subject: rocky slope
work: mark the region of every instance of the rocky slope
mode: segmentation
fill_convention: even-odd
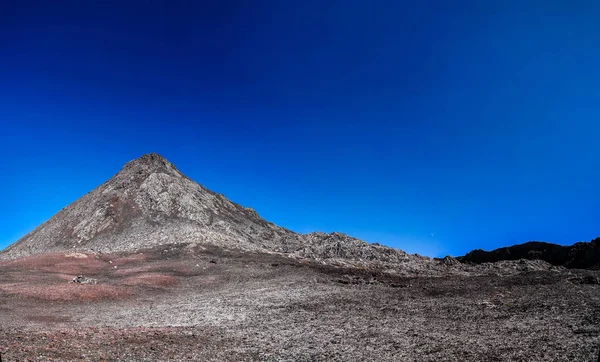
[[[461,262],[478,264],[485,263],[492,263],[502,261],[512,261],[521,259],[534,260],[541,260],[546,262],[555,266],[562,266],[567,268],[590,269],[598,269],[600,266],[600,237],[588,242],[579,242],[569,246],[565,246],[549,243],[536,241],[497,249],[490,251],[485,251],[480,249],[474,250],[464,256],[456,258]]]
[[[274,249],[298,249],[300,245],[293,233],[263,220],[252,210],[233,203],[222,196],[210,191],[186,177],[164,158],[155,154],[148,154],[128,163],[112,178],[62,210],[2,253],[2,257],[14,257],[52,251],[75,249],[105,252],[131,250],[155,245],[185,242],[209,243],[244,249],[257,249],[267,244]]]
[[[392,268],[400,266],[410,270],[430,269],[440,264],[428,258],[409,255],[402,251],[378,245],[372,245],[340,233],[327,234],[323,233],[298,234],[262,219],[255,211],[232,202],[223,196],[207,189],[183,175],[175,166],[158,154],[148,154],[128,163],[113,177],[59,212],[46,222],[0,253],[0,259],[13,258],[48,252],[75,250],[102,252],[131,251],[158,245],[175,244],[208,244],[240,250],[283,253],[296,258],[308,258],[330,263],[378,266],[382,268]]]

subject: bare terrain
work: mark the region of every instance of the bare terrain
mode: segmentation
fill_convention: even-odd
[[[59,253],[39,255],[0,263],[0,350],[4,361],[169,361],[194,360],[263,361],[595,361],[600,331],[600,289],[598,272],[575,270],[515,271],[502,277],[493,272],[470,276],[408,277],[391,275],[375,270],[337,267],[273,254],[227,251],[220,248],[194,245],[176,245],[130,253],[97,254],[83,253]],[[96,284],[71,283],[72,278],[81,274],[97,280]]]
[[[597,265],[598,240],[566,248],[536,242],[491,252],[475,251],[461,258],[432,259],[377,244],[371,244],[341,233],[296,233],[262,219],[253,209],[239,205],[191,180],[158,154],[148,154],[127,163],[117,174],[64,209],[0,253],[0,356],[2,361],[480,361],[596,361],[600,331],[600,272],[567,268]]]

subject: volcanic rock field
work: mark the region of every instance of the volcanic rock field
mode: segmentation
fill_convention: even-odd
[[[596,250],[596,242],[579,244],[569,257],[556,257],[558,248],[533,243],[536,253],[520,252],[525,257],[513,258],[505,250],[488,255],[478,251],[461,258],[433,259],[365,242],[340,233],[298,234],[263,220],[253,209],[236,204],[190,180],[160,155],[150,154],[127,163],[117,174],[0,253],[0,355],[2,361],[465,361],[597,361],[600,344],[600,274],[589,250]],[[572,260],[580,253],[586,264]]]

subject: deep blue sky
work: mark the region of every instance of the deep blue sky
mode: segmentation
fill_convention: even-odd
[[[296,231],[341,231],[364,239],[431,256],[458,255],[477,247],[487,249],[532,240],[570,243],[600,236],[600,156],[598,144],[600,137],[600,9],[596,2],[538,1],[234,1],[46,1],[0,0],[0,201],[0,248],[6,246],[117,172],[124,163],[147,152],[159,152],[191,178],[241,204],[255,208],[264,218]]]

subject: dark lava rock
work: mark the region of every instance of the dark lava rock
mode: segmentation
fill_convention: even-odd
[[[589,269],[598,269],[600,266],[600,237],[588,242],[579,242],[570,246],[566,246],[550,243],[534,241],[508,247],[501,248],[490,251],[486,251],[479,249],[473,250],[464,256],[456,258],[461,262],[478,264],[510,260],[528,259],[529,260],[542,260],[556,266],[563,266],[568,268]]]
[[[587,284],[596,285],[600,284],[600,278],[596,276],[590,275],[587,275],[583,276],[579,276],[567,279],[570,281],[577,284]]]

